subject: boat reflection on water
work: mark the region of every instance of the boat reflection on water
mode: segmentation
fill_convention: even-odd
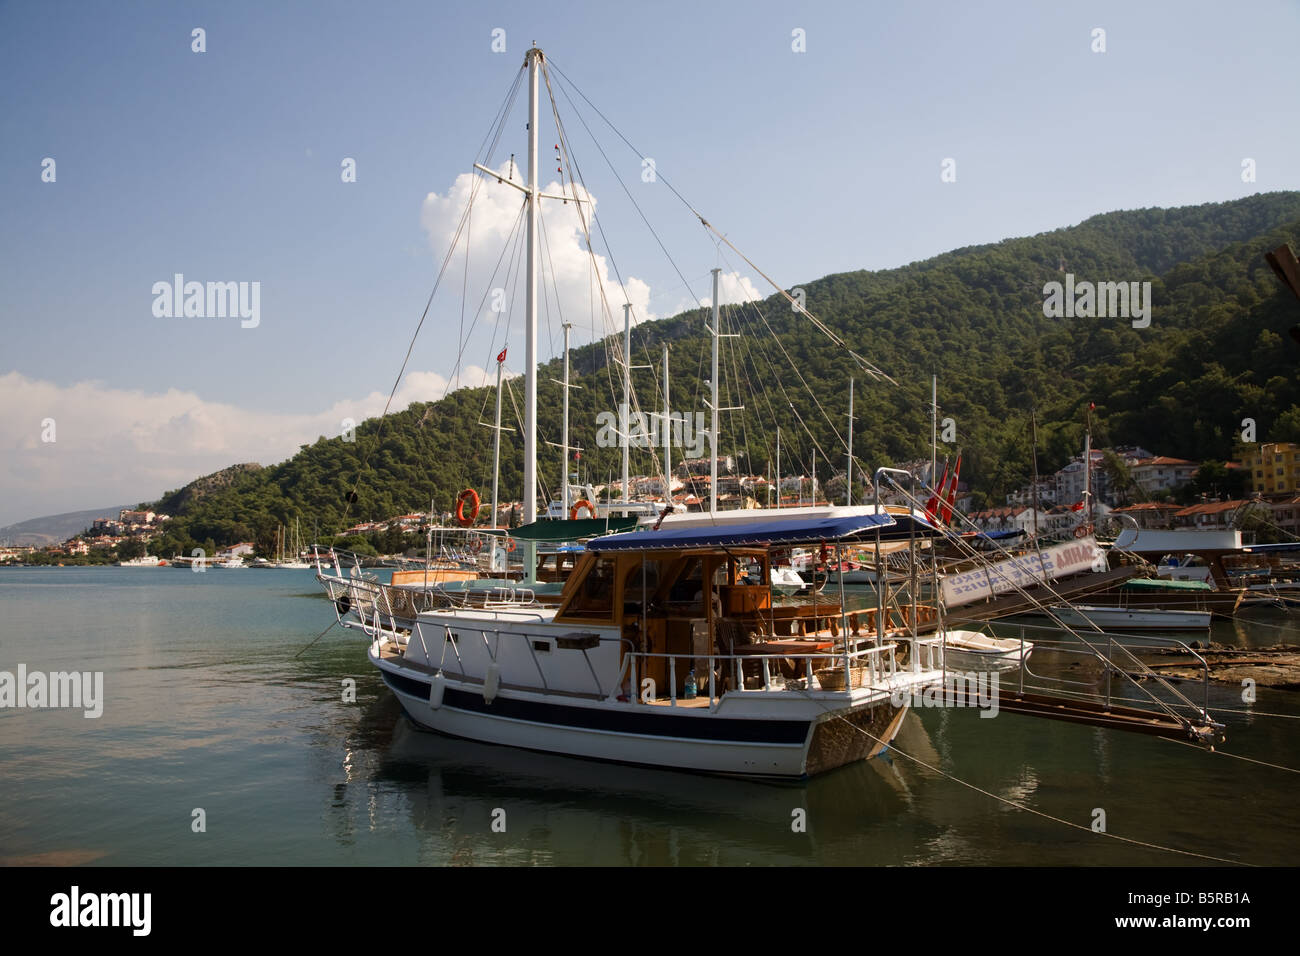
[[[384,771],[407,777],[425,773],[428,788],[421,794],[408,790],[415,827],[439,837],[429,849],[453,863],[578,863],[600,865],[731,865],[761,861],[767,865],[811,863],[822,857],[822,808],[828,820],[840,816],[833,803],[851,799],[865,817],[885,820],[900,810],[896,794],[876,781],[864,787],[856,773],[830,774],[830,788],[799,782],[760,781],[590,761],[452,739],[424,732],[403,718],[396,728]]]
[[[402,831],[408,821],[420,835],[415,863],[438,865],[677,865],[908,864],[921,848],[898,822],[933,776],[906,761],[884,758],[855,764],[808,781],[764,780],[640,767],[546,754],[448,737],[419,728],[407,718],[391,695],[382,694],[368,703],[344,755],[350,781],[336,785],[331,820],[340,842],[352,843],[357,829]],[[909,714],[897,737],[928,762],[938,759],[919,719]],[[373,760],[352,759],[368,750]]]
[[[1011,807],[1004,801],[1086,824],[1095,805],[1123,815],[1128,832],[1145,840],[1233,859],[1283,863],[1295,842],[1276,828],[1286,801],[1281,793],[1241,812],[1231,825],[1187,826],[1133,787],[1136,780],[1180,779],[1217,800],[1232,800],[1241,778],[1188,747],[1152,748],[1147,740],[1096,728],[1042,721],[1009,712],[987,721],[970,708],[910,708],[890,749],[875,759],[855,763],[813,778],[793,781],[731,777],[585,760],[451,738],[416,727],[382,684],[367,674],[348,730],[329,737],[327,749],[336,758],[332,798],[323,818],[326,835],[370,859],[378,846],[388,864],[407,865],[1109,865],[1187,865],[1189,859],[1108,840]],[[1286,729],[1273,720],[1255,756],[1292,749]],[[803,832],[794,828],[796,810],[806,811]]]

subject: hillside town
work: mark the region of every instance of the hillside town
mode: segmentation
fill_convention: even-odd
[[[116,517],[95,518],[86,530],[58,544],[43,547],[0,544],[0,563],[23,564],[31,563],[50,564],[102,564],[137,560],[149,554],[149,544],[159,537],[171,516],[147,510],[121,509]],[[254,548],[250,541],[212,550],[215,560],[227,560],[253,554]]]
[[[1005,506],[974,511],[969,518],[980,530],[1054,533],[1079,524],[1079,511],[1088,510],[1094,523],[1110,516],[1130,519],[1140,528],[1164,530],[1186,528],[1222,530],[1232,528],[1261,532],[1261,539],[1300,536],[1300,445],[1289,443],[1265,443],[1243,447],[1242,462],[1222,462],[1222,483],[1189,497],[1186,493],[1204,467],[1212,464],[1153,454],[1139,447],[1092,450],[1090,476],[1081,454],[1058,471],[1007,495]]]
[[[1199,463],[1130,446],[1092,449],[1089,470],[1080,454],[1058,470],[1006,495],[1004,505],[971,509],[978,496],[971,493],[969,475],[956,484],[955,510],[969,518],[964,530],[1015,531],[1046,536],[1063,532],[1088,519],[1095,524],[1112,516],[1133,521],[1143,529],[1238,529],[1255,532],[1262,541],[1300,535],[1300,443],[1262,443],[1242,447],[1241,462]],[[85,531],[47,547],[0,544],[0,563],[106,563],[145,556],[170,516],[151,511],[122,509],[116,517],[97,517]],[[717,460],[719,510],[822,505],[847,501],[845,472],[834,473],[826,482],[806,473],[775,477],[741,472],[736,459],[725,455]],[[416,512],[355,522],[341,533],[355,545],[367,540],[383,553],[406,550],[432,527],[449,527],[457,522],[454,512]],[[711,461],[706,457],[680,461],[668,483],[670,500],[678,509],[696,513],[709,509]],[[648,504],[664,502],[663,475],[630,476],[626,496],[620,480],[582,487],[596,501],[614,500]],[[489,502],[484,502],[475,522],[478,526],[517,527],[522,517],[521,501],[499,501],[494,522]],[[254,561],[258,550],[250,540],[214,546],[206,555],[216,562]],[[1216,464],[1223,481],[1189,495],[1203,470]],[[899,466],[923,475],[929,474],[930,461],[910,461]],[[855,502],[870,494],[861,475],[855,476]]]

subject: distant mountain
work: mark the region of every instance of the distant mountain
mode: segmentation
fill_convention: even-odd
[[[40,547],[61,542],[89,527],[96,518],[117,518],[121,510],[134,507],[133,503],[98,509],[94,509],[34,518],[0,528],[0,544],[15,546],[35,546]]]
[[[720,377],[722,407],[745,406],[723,417],[721,452],[738,457],[742,470],[764,472],[773,467],[776,429],[781,428],[784,475],[816,469],[824,482],[844,467],[849,377],[856,377],[855,471],[930,456],[930,375],[938,374],[940,418],[951,418],[956,440],[940,446],[940,458],[963,452],[963,473],[981,501],[999,502],[1031,474],[1030,411],[1037,411],[1040,473],[1050,473],[1082,451],[1084,412],[1092,401],[1095,446],[1131,444],[1195,461],[1234,458],[1245,418],[1254,421],[1259,441],[1300,440],[1300,350],[1288,334],[1300,312],[1264,263],[1263,253],[1287,241],[1300,248],[1300,192],[1279,192],[1190,207],[1110,212],[1052,232],[956,250],[893,270],[843,273],[801,283],[809,310],[848,345],[836,345],[779,297],[723,310],[724,341]],[[265,469],[239,469],[198,492],[174,491],[153,507],[178,517],[166,546],[188,553],[190,546],[252,539],[269,551],[279,527],[295,520],[324,536],[362,522],[430,508],[448,511],[461,488],[491,486],[490,389],[464,389],[357,426],[354,440],[321,437],[287,461]],[[671,408],[676,413],[705,409],[709,343],[703,309],[640,325],[633,333],[633,362],[657,366],[633,374],[643,410],[661,408],[660,346],[671,347]],[[596,485],[619,473],[621,451],[598,441],[599,416],[618,406],[618,343],[604,339],[572,352],[571,443],[582,447],[580,468]],[[1149,325],[1134,327],[1130,316],[1054,317],[1045,308],[1045,286],[1071,282],[1150,284]],[[539,479],[553,496],[559,480],[559,359],[539,370]],[[504,501],[521,496],[522,442],[518,433],[502,434],[501,488]],[[869,381],[848,350],[865,356],[898,384]],[[654,471],[650,453],[637,449],[631,460],[634,474]]]

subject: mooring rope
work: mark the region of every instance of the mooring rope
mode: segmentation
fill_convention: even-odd
[[[1210,748],[1210,752],[1220,755],[1234,758],[1268,767],[1293,773],[1300,773],[1300,769],[1293,768],[1260,760],[1242,755],[1220,750],[1216,748]],[[1174,740],[1171,738],[1158,738],[1174,743],[1186,746],[1196,747],[1196,745],[1183,741]]]
[[[978,787],[899,749],[849,721],[842,715],[833,715],[852,728],[887,748],[892,753],[897,754],[935,773],[960,785],[1011,807],[1083,832],[1100,835],[1131,845],[1225,864],[1254,867],[1258,865],[1242,861],[1228,859],[1148,842],[1126,837],[1103,830],[1097,831],[1089,827],[1061,818]]]

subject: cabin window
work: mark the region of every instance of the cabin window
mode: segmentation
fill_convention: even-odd
[[[703,572],[699,557],[692,557],[674,583],[669,594],[669,601],[676,603],[693,601],[703,590]]]
[[[657,558],[635,563],[629,567],[623,582],[624,613],[639,614],[643,606],[652,600],[657,592],[661,574],[661,563]]]
[[[658,586],[660,574],[660,560],[650,560],[643,562],[639,562],[631,567],[625,580],[625,593],[630,600],[635,596],[639,602],[643,583],[642,571],[644,567],[644,584],[647,594],[652,596]]]
[[[612,618],[615,576],[615,559],[611,556],[601,556],[595,563],[582,581],[567,610],[567,614],[598,618]]]
[[[747,556],[739,561],[737,565],[737,584],[744,585],[760,585],[764,583],[762,579],[762,564],[757,558]]]

